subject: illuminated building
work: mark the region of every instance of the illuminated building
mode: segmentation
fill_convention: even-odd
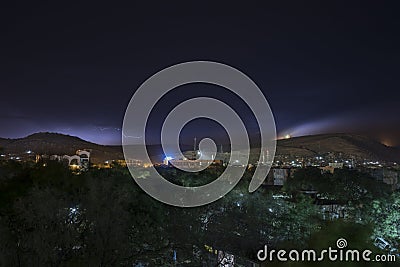
[[[77,150],[75,155],[70,156],[66,155],[62,156],[62,157],[57,155],[53,155],[49,158],[52,160],[65,161],[71,169],[73,169],[88,170],[90,163],[90,150]]]
[[[265,185],[278,186],[283,186],[284,184],[287,180],[289,176],[290,172],[290,170],[285,168],[272,168],[269,173],[268,172],[267,178],[264,183]]]
[[[222,164],[222,162],[221,161],[207,160],[190,160],[186,159],[178,160],[172,160],[174,159],[170,160],[169,159],[168,163],[171,164],[176,167],[180,168],[184,168],[195,169],[205,166],[213,164]]]

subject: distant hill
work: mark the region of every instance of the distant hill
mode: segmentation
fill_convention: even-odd
[[[345,155],[350,155],[361,158],[391,161],[400,161],[400,149],[395,147],[389,147],[372,138],[365,136],[353,134],[347,134],[342,133],[338,134],[326,134],[307,136],[297,137],[286,139],[278,140],[277,150],[277,154],[307,156],[312,156],[318,154],[322,154],[330,152],[341,153]]]
[[[122,150],[120,146],[108,146],[100,145],[83,140],[78,137],[55,133],[36,133],[23,138],[13,139],[8,139],[0,138],[0,145],[4,150],[5,153],[23,153],[30,150],[38,154],[46,154],[51,155],[55,154],[60,155],[73,155],[79,149],[92,149],[91,157],[91,161],[95,163],[102,162],[109,159],[123,159]]]
[[[400,161],[400,148],[389,147],[371,138],[364,136],[352,134],[324,134],[298,137],[287,139],[278,140],[277,145],[277,155],[307,156],[311,156],[333,152],[354,156],[360,158],[365,158],[373,160]],[[77,137],[55,133],[35,133],[24,138],[10,139],[0,138],[0,145],[4,150],[5,153],[22,153],[28,150],[34,151],[35,153],[52,155],[53,154],[62,155],[66,154],[71,155],[78,149],[92,149],[92,162],[96,163],[111,159],[123,159],[123,155],[121,146],[108,146],[100,145],[83,140]],[[163,159],[161,146],[148,146],[150,156],[157,161],[161,161]],[[251,151],[258,151],[256,149]]]
[[[0,148],[4,148],[12,139],[0,138]]]

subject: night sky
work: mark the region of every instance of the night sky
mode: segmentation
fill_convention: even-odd
[[[400,145],[400,25],[399,6],[373,1],[334,1],[280,2],[281,6],[250,3],[241,0],[240,5],[229,2],[219,5],[202,1],[170,2],[164,5],[156,4],[145,6],[128,1],[129,5],[92,3],[73,5],[69,2],[54,1],[54,5],[31,2],[18,2],[16,6],[2,6],[0,13],[1,40],[0,45],[0,137],[16,138],[40,131],[58,132],[78,136],[84,139],[103,144],[118,144],[121,139],[122,121],[127,104],[135,91],[147,78],[164,68],[184,61],[205,60],[221,62],[237,68],[252,78],[263,91],[273,110],[279,135],[291,134],[295,136],[331,132],[354,132],[368,134],[390,145]],[[198,84],[177,89],[175,93],[166,97],[154,116],[156,125],[174,103],[198,95],[214,95],[238,107],[237,100],[222,89]],[[201,131],[202,125],[192,126],[192,132]],[[251,116],[244,111],[243,117],[248,117],[251,129]]]

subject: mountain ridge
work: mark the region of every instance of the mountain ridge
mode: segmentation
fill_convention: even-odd
[[[67,135],[58,133],[46,132],[41,132],[39,133],[35,133],[22,138],[17,138],[13,139],[9,138],[0,138],[0,145],[4,150],[5,153],[23,153],[29,150],[39,154],[46,154],[51,155],[55,154],[60,155],[73,155],[78,149],[88,149],[92,150],[91,157],[92,162],[97,163],[103,162],[110,159],[123,159],[122,150],[121,146],[111,146],[96,144],[82,139],[76,136]]]
[[[323,134],[295,137],[277,140],[277,148],[276,155],[293,155],[301,157],[313,156],[330,152],[343,154],[365,159],[392,161],[396,162],[400,161],[400,148],[396,147],[389,147],[372,138],[362,135],[347,133],[337,133],[335,134]],[[123,159],[122,146],[118,145],[101,145],[86,141],[76,136],[47,132],[41,132],[32,134],[22,138],[0,138],[0,147],[3,148],[5,153],[22,153],[28,150],[41,154],[56,154],[60,155],[69,154],[74,154],[77,149],[92,149],[92,161],[96,163],[111,159]],[[154,153],[162,153],[162,150],[155,148],[158,146],[154,144],[153,149]]]
[[[400,149],[396,147],[390,147],[385,145],[373,138],[364,135],[347,133],[337,133],[335,134],[322,134],[296,137],[278,140],[277,154],[300,154],[306,156],[310,156],[318,154],[322,154],[332,152],[355,156],[360,158],[393,161],[398,161],[400,158]]]

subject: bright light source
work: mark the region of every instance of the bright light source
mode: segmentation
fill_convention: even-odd
[[[165,165],[169,165],[169,161],[173,159],[172,157],[168,156],[166,156],[163,161],[164,166]]]
[[[290,139],[291,137],[291,135],[287,134],[285,135],[285,139]]]

